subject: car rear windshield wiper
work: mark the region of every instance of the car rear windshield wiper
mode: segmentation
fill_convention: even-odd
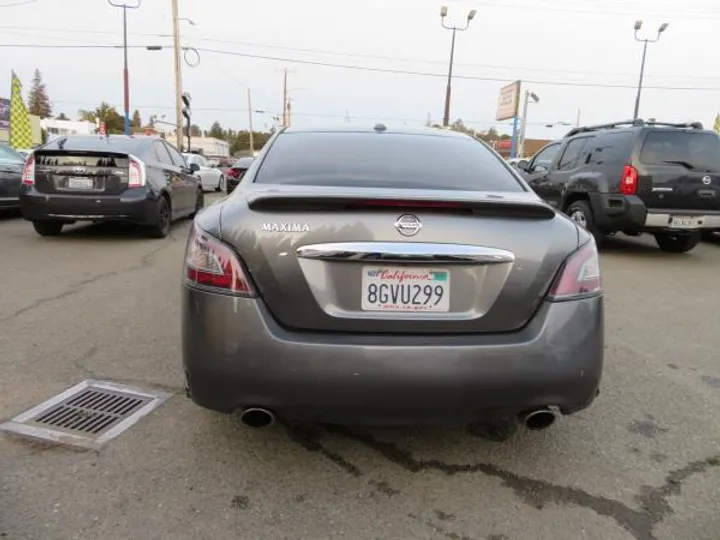
[[[668,164],[673,164],[680,165],[688,169],[689,170],[695,170],[696,168],[695,166],[690,163],[686,161],[680,160],[665,160],[661,163]]]

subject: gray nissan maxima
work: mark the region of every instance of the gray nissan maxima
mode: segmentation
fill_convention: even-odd
[[[598,395],[603,365],[603,299],[598,254],[592,236],[539,199],[523,180],[487,145],[466,135],[440,130],[398,130],[379,125],[369,129],[283,129],[273,136],[231,195],[197,215],[187,242],[183,276],[183,359],[188,396],[200,406],[223,413],[237,412],[248,426],[263,427],[279,416],[285,420],[370,425],[472,423],[512,417],[532,429],[547,428],[559,414],[569,415],[588,407]]]

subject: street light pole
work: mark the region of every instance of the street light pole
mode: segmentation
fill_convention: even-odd
[[[639,110],[643,83],[647,49],[648,43],[654,43],[659,41],[661,35],[668,27],[670,23],[664,23],[658,28],[656,37],[653,39],[646,38],[642,39],[638,37],[638,33],[642,27],[643,21],[637,20],[634,26],[634,36],[636,41],[643,42],[643,49],[639,79],[633,118],[638,120],[639,114]]]
[[[247,90],[248,109],[249,119],[249,141],[251,156],[254,156],[254,142],[253,123],[252,118],[253,114],[251,98],[251,92],[249,88]]]
[[[445,127],[449,126],[450,116],[451,91],[456,35],[458,31],[466,31],[469,27],[470,23],[476,14],[476,10],[472,10],[468,13],[464,27],[453,26],[449,26],[445,23],[448,11],[447,6],[441,6],[441,15],[442,25],[445,29],[452,30],[452,36],[450,56],[449,62],[445,101],[443,121],[443,126]]]
[[[526,89],[525,93],[522,117],[522,122],[517,154],[521,159],[524,155],[524,146],[526,130],[528,110],[530,100],[532,99],[533,103],[538,103],[539,99],[537,95],[530,91]]]
[[[123,9],[123,44],[124,58],[123,81],[124,107],[124,129],[125,135],[130,135],[131,131],[130,127],[129,82],[128,57],[127,32],[127,9],[139,9],[142,0],[136,0],[135,4],[116,3],[111,0],[107,0],[112,7],[118,7]]]

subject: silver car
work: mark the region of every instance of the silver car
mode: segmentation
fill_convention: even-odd
[[[465,135],[439,130],[394,130],[380,124],[371,129],[283,129],[272,137],[232,195],[198,214],[187,242],[183,289],[183,359],[188,395],[198,405],[223,413],[239,413],[246,424],[256,427],[268,425],[278,416],[287,420],[372,425],[471,423],[512,417],[533,430],[550,426],[558,414],[570,414],[588,407],[598,394],[603,364],[603,298],[597,249],[591,235],[540,200],[512,168],[487,145]]]

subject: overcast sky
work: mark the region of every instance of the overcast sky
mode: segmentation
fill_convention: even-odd
[[[440,0],[180,0],[181,16],[193,20],[195,27],[181,21],[182,44],[200,49],[198,67],[183,66],[183,85],[193,98],[194,122],[206,128],[215,120],[239,130],[248,126],[246,87],[252,88],[253,108],[278,114],[282,107],[282,70],[287,67],[294,126],[350,122],[422,125],[429,115],[434,123],[442,120],[451,32],[441,27]],[[699,120],[710,126],[720,108],[720,4],[709,0],[447,0],[450,21],[462,25],[470,8],[478,11],[468,30],[458,34],[451,118],[459,118],[479,130],[494,125],[499,87],[518,78],[541,99],[530,107],[527,137],[548,138],[561,135],[567,127],[546,128],[546,124],[575,121],[580,108],[582,124],[632,118],[642,47],[632,36],[635,19],[644,19],[643,36],[652,37],[662,21],[671,23],[659,42],[649,45],[640,115],[671,121]],[[74,118],[80,108],[92,108],[104,99],[122,109],[122,49],[36,49],[0,48],[0,96],[9,97],[11,68],[19,74],[27,91],[35,68],[41,69],[56,114],[62,111]],[[122,11],[101,0],[0,0],[0,44],[61,45],[122,44]],[[143,0],[140,9],[128,11],[129,45],[164,45],[165,50],[154,52],[138,48],[129,51],[131,109],[139,108],[144,120],[152,113],[174,118],[174,89],[170,0]],[[427,74],[387,73],[320,66],[316,62]],[[272,125],[270,114],[254,114],[255,129]],[[494,127],[509,132],[508,121]]]

